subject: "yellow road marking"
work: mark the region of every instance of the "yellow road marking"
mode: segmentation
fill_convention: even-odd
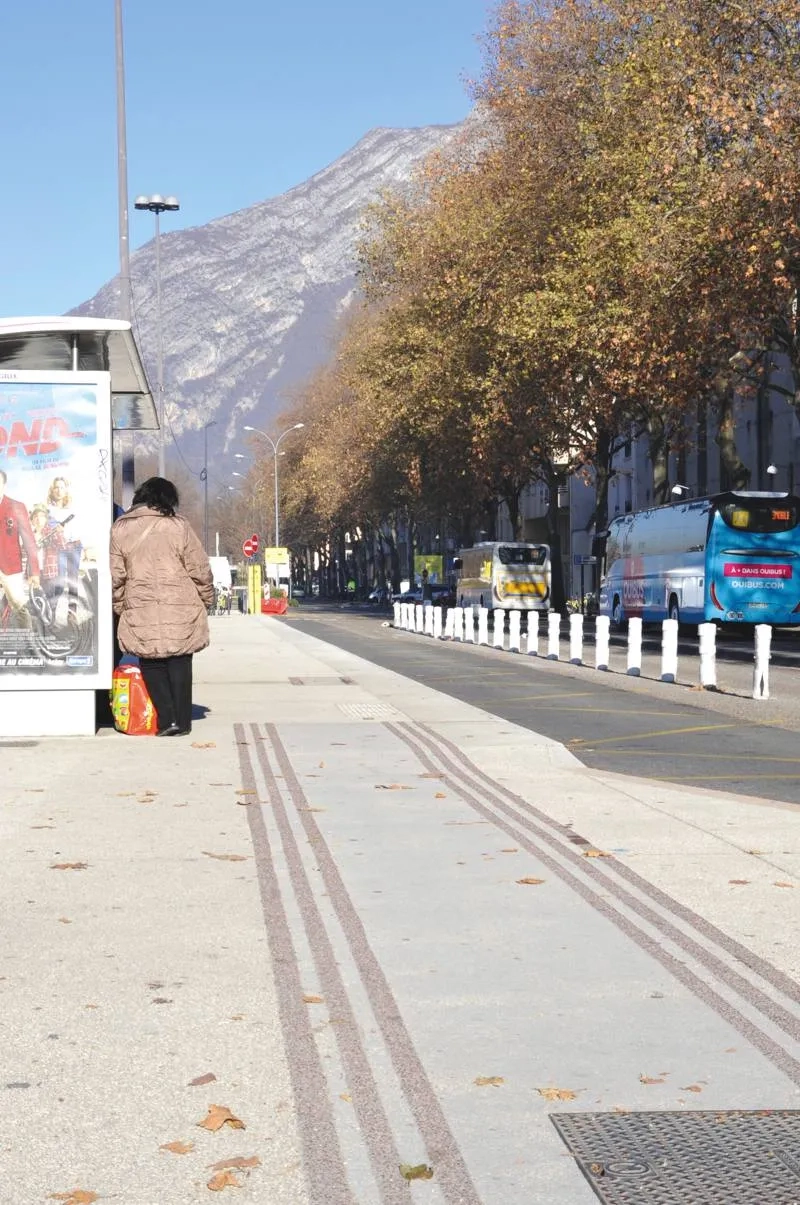
[[[567,742],[567,745],[589,744],[593,747],[597,745],[615,743],[619,741],[643,739],[691,733],[696,733],[735,728],[742,726],[738,724],[722,724],[718,725],[702,725],[670,729],[605,738],[594,740],[590,738],[577,738]]]
[[[744,761],[775,762],[783,764],[800,764],[800,758],[774,756],[770,755],[753,755],[743,754],[739,755],[727,752],[713,753],[698,753],[674,751],[670,750],[665,754],[664,750],[657,749],[655,750],[637,750],[625,751],[625,755],[630,757],[639,756],[647,757],[666,756],[673,758],[691,758],[695,760],[705,759],[709,760],[720,759],[727,761],[743,760]]]
[[[779,774],[764,773],[752,775],[714,775],[669,777],[663,776],[650,776],[653,781],[676,782],[710,782],[733,781],[760,780],[766,781],[781,780],[794,781],[800,779],[800,774]]]

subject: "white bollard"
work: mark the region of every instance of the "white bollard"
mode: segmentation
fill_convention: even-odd
[[[434,634],[433,626],[434,618],[434,607],[430,604],[424,607],[424,634],[432,637]]]
[[[400,604],[401,612],[401,618],[400,625],[403,630],[408,630],[408,604],[404,602]]]
[[[464,612],[462,608],[458,607],[453,609],[453,639],[463,643],[464,637]]]
[[[394,627],[398,628],[402,626],[402,603],[395,601],[393,605],[394,617]]]
[[[583,660],[583,634],[584,618],[583,614],[570,614],[570,664],[581,665]]]
[[[521,614],[519,610],[513,609],[509,612],[509,627],[508,650],[515,653],[520,653],[521,649]]]
[[[560,654],[560,635],[561,615],[556,612],[550,611],[548,615],[548,646],[547,659],[559,660]]]
[[[431,609],[433,610],[433,626],[432,635],[434,639],[441,639],[443,626],[443,616],[441,607],[436,607]]]
[[[526,650],[528,655],[533,656],[538,656],[539,648],[539,624],[540,616],[538,611],[529,611],[527,615],[527,633]]]
[[[609,670],[610,650],[610,616],[597,616],[595,620],[595,668],[600,671],[605,671]]]
[[[424,613],[425,609],[422,604],[417,604],[415,607],[416,622],[414,630],[418,633],[422,633],[424,630]]]
[[[716,672],[716,625],[712,623],[703,623],[698,625],[699,647],[699,659],[700,685],[705,689],[716,689],[717,685]]]
[[[489,612],[488,608],[480,607],[478,611],[478,628],[477,643],[484,645],[489,645],[488,620]]]
[[[505,610],[497,608],[493,612],[493,647],[497,649],[503,650],[505,646]]]
[[[454,608],[446,608],[444,630],[442,638],[446,640],[454,638],[454,624],[456,609]]]
[[[753,695],[753,699],[769,699],[769,668],[772,627],[766,624],[756,624],[755,629],[755,657]]]
[[[640,676],[641,672],[642,640],[642,618],[633,616],[628,622],[627,674],[631,676]]]
[[[471,606],[464,609],[465,640],[468,640],[477,645],[478,637],[474,610]]]
[[[674,683],[677,679],[678,657],[678,632],[679,624],[677,619],[667,619],[662,622],[662,649],[661,682]]]

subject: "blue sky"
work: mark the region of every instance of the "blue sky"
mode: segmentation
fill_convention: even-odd
[[[165,216],[163,230],[196,225],[286,191],[341,155],[371,128],[451,123],[465,117],[471,104],[465,81],[481,72],[480,34],[486,29],[493,6],[488,0],[351,0],[274,3],[262,0],[124,0],[129,199],[140,193],[175,193],[182,212]],[[116,111],[114,56],[114,0],[28,0],[0,5],[0,43],[4,50],[0,82],[4,179],[0,195],[0,315],[60,314],[92,296],[118,270]],[[134,211],[131,203],[130,232],[132,249],[152,238],[152,216]]]

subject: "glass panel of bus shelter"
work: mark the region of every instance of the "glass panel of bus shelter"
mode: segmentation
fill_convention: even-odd
[[[712,520],[708,544],[706,590],[706,618],[730,622],[800,624],[800,500],[791,496],[773,498],[732,497],[721,500]]]

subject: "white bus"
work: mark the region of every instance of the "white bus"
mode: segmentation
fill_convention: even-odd
[[[730,491],[710,497],[684,501],[614,518],[606,532],[599,609],[618,626],[633,616],[654,623],[669,617],[691,625],[713,620],[737,623],[800,624],[800,499],[786,493]]]
[[[517,609],[547,611],[549,607],[551,584],[550,550],[548,545],[502,541],[481,543],[461,551],[453,563],[457,574],[456,597],[458,605],[499,609]]]

